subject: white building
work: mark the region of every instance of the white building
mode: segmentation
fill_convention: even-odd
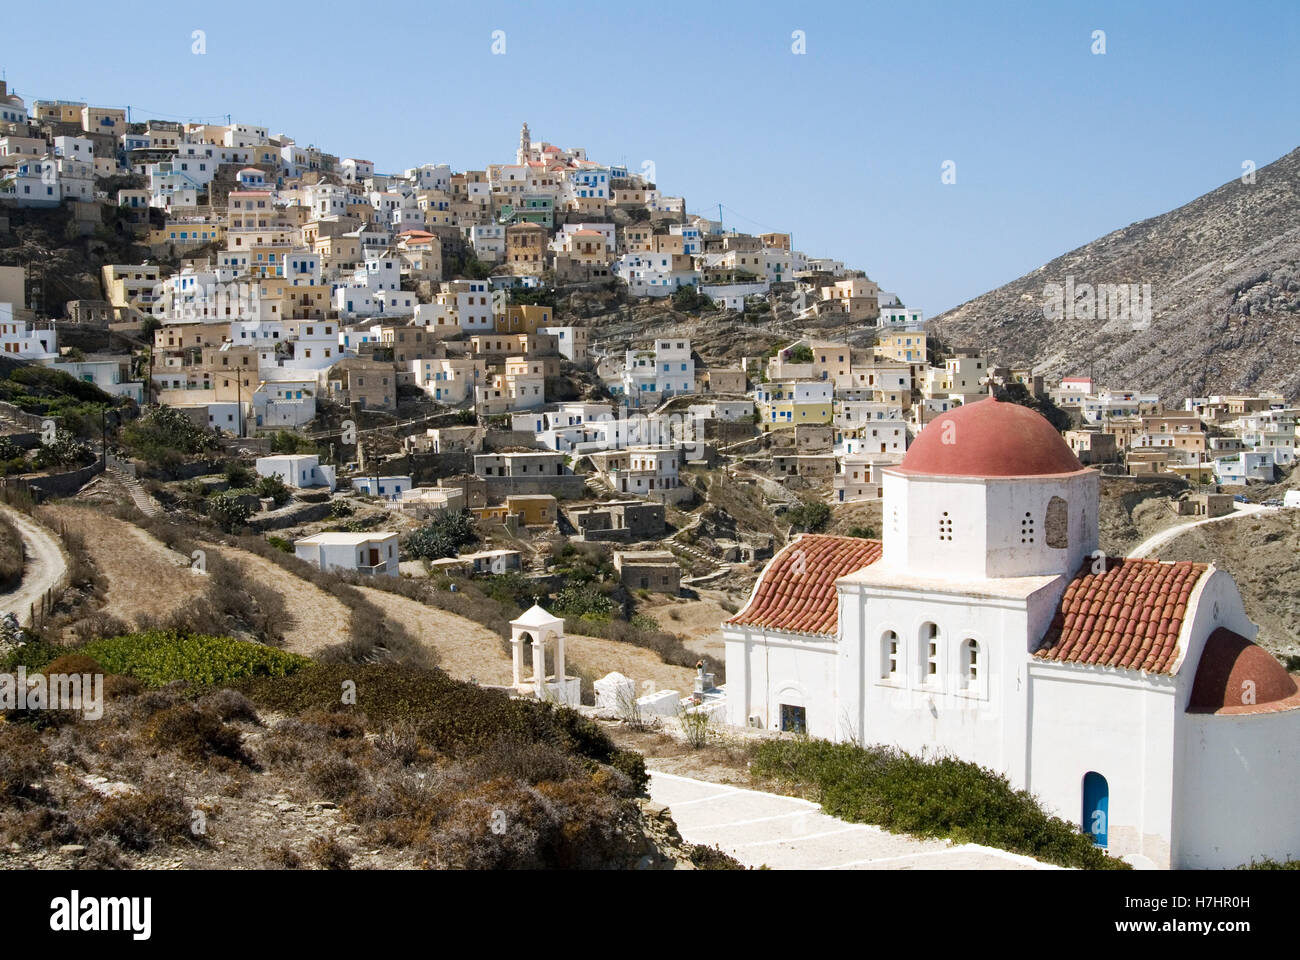
[[[380,575],[397,576],[399,571],[398,533],[377,531],[366,533],[325,532],[295,541],[294,548],[297,557],[319,567],[322,571],[339,570],[374,576]]]
[[[683,339],[662,339],[656,341],[652,349],[626,350],[622,382],[622,389],[630,406],[656,405],[672,395],[695,392],[695,370],[690,341]]]
[[[12,303],[0,303],[0,352],[6,357],[39,360],[52,360],[58,357],[57,332],[52,323],[23,319]]]
[[[412,477],[408,475],[379,476],[368,476],[357,477],[352,480],[352,487],[355,491],[382,499],[395,502],[399,500],[413,488]]]
[[[989,399],[964,406],[936,420],[919,436],[900,465],[884,470],[883,543],[854,538],[807,535],[786,547],[769,564],[742,611],[726,623],[728,719],[732,724],[809,732],[816,737],[892,745],[916,754],[949,754],[991,768],[1036,795],[1051,813],[1078,824],[1101,845],[1137,864],[1179,868],[1231,868],[1265,855],[1283,861],[1300,855],[1300,689],[1277,660],[1251,641],[1256,634],[1232,577],[1211,564],[1108,558],[1097,553],[1099,477],[1081,465],[1050,424],[1026,407]]]
[[[259,476],[268,477],[278,475],[287,486],[298,488],[324,486],[331,490],[334,490],[336,473],[333,466],[320,464],[318,456],[299,454],[280,454],[257,458],[255,462],[255,470]]]

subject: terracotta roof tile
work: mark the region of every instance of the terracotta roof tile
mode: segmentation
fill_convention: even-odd
[[[780,631],[834,635],[838,627],[838,596],[833,584],[837,579],[868,566],[880,558],[882,547],[880,541],[859,538],[822,535],[804,535],[780,551],[764,570],[748,603],[739,613],[726,622],[733,625],[756,626]]]
[[[1169,674],[1179,659],[1178,640],[1192,591],[1208,568],[1207,564],[1186,562],[1168,563],[1145,559],[1117,558],[1108,559],[1103,573],[1092,573],[1093,561],[1088,559],[1067,587],[1036,658],[1053,661],[1107,666]]]

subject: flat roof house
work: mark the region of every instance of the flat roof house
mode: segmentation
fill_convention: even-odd
[[[254,465],[258,476],[267,477],[278,475],[289,486],[299,488],[324,486],[333,491],[335,483],[335,468],[330,465],[320,465],[317,455],[292,454],[258,457]]]
[[[397,576],[399,559],[397,532],[377,531],[365,533],[325,532],[295,541],[295,556],[318,567],[323,571],[341,570],[374,576],[380,575]]]

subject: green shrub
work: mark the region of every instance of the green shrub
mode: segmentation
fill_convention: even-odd
[[[256,478],[252,470],[238,462],[230,462],[225,467],[223,472],[230,488],[235,489],[248,487],[254,484]]]
[[[288,540],[278,536],[272,535],[267,537],[267,542],[272,546],[281,551],[288,554],[295,553],[293,544]]]
[[[1091,869],[1128,869],[1128,864],[1108,856],[1074,825],[1048,815],[1029,792],[1012,788],[1004,775],[948,756],[930,762],[891,748],[858,746],[803,739],[768,740],[759,745],[751,767],[752,774],[812,788],[827,813],[850,821],[876,824],[890,830],[997,847],[1064,866]]]
[[[53,467],[73,467],[86,464],[92,461],[94,457],[90,447],[66,430],[60,429],[50,441],[42,443],[37,449],[35,457],[35,467],[42,469]]]
[[[254,486],[254,490],[259,498],[271,498],[276,506],[284,505],[290,498],[291,494],[289,489],[278,473],[270,476],[263,476],[258,478]]]
[[[179,454],[197,454],[217,449],[221,442],[214,432],[199,427],[182,412],[172,407],[158,407],[124,427],[119,436],[120,441],[133,455],[152,464],[174,461]]]
[[[831,518],[831,509],[826,503],[818,501],[805,501],[797,506],[789,508],[785,515],[785,519],[790,522],[796,531],[815,533],[825,529]]]
[[[132,675],[152,688],[179,680],[199,685],[227,684],[251,677],[285,677],[313,664],[309,658],[233,638],[174,631],[155,630],[92,641],[78,651],[97,660],[107,672]]]
[[[449,513],[438,517],[409,535],[406,545],[408,552],[416,558],[433,560],[456,556],[460,547],[473,543],[478,539],[474,530],[472,518],[466,513]]]
[[[237,494],[229,491],[211,496],[207,502],[207,514],[225,533],[232,533],[246,525],[252,514],[252,508],[242,501]]]
[[[554,595],[553,606],[556,611],[572,617],[596,619],[607,619],[617,606],[612,599],[604,594],[593,584],[564,586]]]
[[[1300,870],[1300,859],[1294,859],[1283,861],[1279,861],[1269,858],[1265,858],[1260,860],[1252,860],[1250,864],[1238,868],[1238,869],[1261,870]]]

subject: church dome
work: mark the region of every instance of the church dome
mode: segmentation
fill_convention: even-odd
[[[1300,706],[1297,684],[1278,660],[1258,645],[1223,627],[1219,627],[1207,639],[1197,668],[1187,708],[1188,712],[1221,713],[1255,713]]]
[[[1058,475],[1078,472],[1085,469],[1055,428],[1039,413],[1023,405],[989,398],[965,404],[933,420],[912,443],[898,468],[901,472],[922,475],[984,477],[1016,477]]]

